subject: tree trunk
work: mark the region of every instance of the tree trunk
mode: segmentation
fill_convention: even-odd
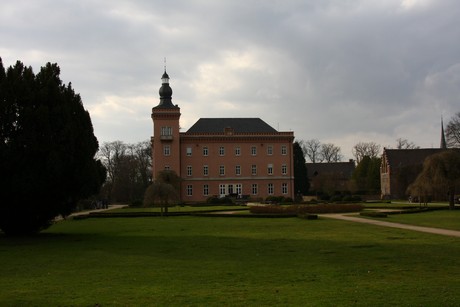
[[[449,209],[453,210],[455,207],[455,190],[456,189],[453,188],[449,189],[449,196],[448,194],[449,200]]]

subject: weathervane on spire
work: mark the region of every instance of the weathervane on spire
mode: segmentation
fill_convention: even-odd
[[[166,73],[166,57],[164,57],[164,70]]]

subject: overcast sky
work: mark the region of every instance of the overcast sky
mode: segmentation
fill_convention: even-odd
[[[441,115],[448,122],[453,114],[460,111],[460,1],[456,0],[276,0],[182,1],[53,0],[45,1],[5,0],[0,3],[0,54],[6,67],[20,60],[37,71],[47,62],[58,63],[61,69],[61,78],[65,83],[72,82],[75,91],[81,95],[85,108],[90,111],[95,133],[100,143],[117,140],[133,143],[149,139],[152,134],[151,108],[159,103],[159,90],[166,56],[174,103],[181,107],[181,131],[185,131],[201,117],[259,117],[279,131],[293,131],[298,140],[318,139],[323,143],[333,143],[341,148],[345,158],[352,158],[351,149],[358,142],[374,142],[387,147],[395,147],[397,138],[405,138],[424,148],[439,147]]]

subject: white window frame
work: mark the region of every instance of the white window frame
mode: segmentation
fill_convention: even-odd
[[[253,175],[253,176],[257,175],[257,166],[258,165],[255,164],[251,165],[251,175]]]
[[[236,194],[241,195],[242,195],[242,184],[236,184],[235,186],[235,190]]]
[[[273,147],[274,146],[271,145],[267,146],[267,155],[273,155]]]
[[[187,185],[186,188],[186,195],[189,196],[193,196],[193,185],[189,184],[191,185]]]
[[[251,189],[252,195],[257,195],[258,193],[258,184],[256,183],[254,184],[252,184]]]
[[[192,147],[187,147],[186,150],[186,156],[192,156]]]
[[[267,167],[267,174],[269,175],[273,175],[273,164],[268,164]]]
[[[251,152],[252,157],[253,156],[256,156],[257,154],[257,147],[255,146],[251,146],[251,150],[250,148]]]
[[[286,145],[282,145],[281,148],[281,155],[287,155],[287,146]]]
[[[282,164],[282,168],[281,166],[282,170],[280,171],[282,171],[282,175],[287,175],[287,165],[286,164]]]
[[[240,165],[236,165],[235,168],[235,174],[236,176],[240,176],[241,174],[241,167]]]
[[[274,187],[273,183],[268,183],[267,188],[268,194],[270,195],[274,195]]]
[[[203,149],[203,156],[208,156],[209,152],[209,150],[207,146],[204,146]]]
[[[187,176],[192,176],[192,167],[193,166],[189,165],[187,167]]]
[[[204,196],[208,196],[209,194],[209,186],[208,184],[204,184],[203,187],[203,194]]]
[[[235,147],[235,154],[236,156],[240,156],[241,154],[241,149],[238,145],[238,147]]]
[[[161,126],[161,130],[160,135],[163,136],[172,136],[172,127],[167,126],[163,126],[162,128]]]
[[[219,174],[220,176],[224,176],[225,174],[225,167],[224,165],[220,165],[219,168]]]
[[[170,156],[171,154],[171,146],[169,145],[163,145],[163,152],[164,156]]]
[[[224,184],[220,184],[219,187],[219,194],[222,195],[226,195],[226,185]]]
[[[203,168],[203,176],[208,176],[209,174],[209,169],[208,165],[204,165]]]
[[[224,156],[225,154],[225,147],[224,146],[220,146],[219,149],[219,156]]]
[[[282,194],[288,194],[288,184],[286,183],[282,183],[282,187],[281,188],[282,190]]]

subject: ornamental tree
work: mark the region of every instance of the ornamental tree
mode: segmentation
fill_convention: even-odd
[[[60,80],[60,69],[57,64],[47,63],[36,76],[31,67],[27,67],[19,61],[5,70],[0,57],[0,175],[1,200],[0,205],[0,229],[8,235],[29,234],[37,233],[51,225],[56,216],[70,214],[79,200],[97,193],[105,178],[105,170],[100,161],[95,159],[99,143],[94,135],[89,113],[84,109],[80,96],[75,93],[70,83],[66,85]]]

